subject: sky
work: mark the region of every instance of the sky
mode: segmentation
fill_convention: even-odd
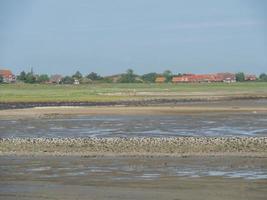
[[[167,69],[175,73],[202,73],[225,72],[235,72],[256,73],[267,72],[267,1],[263,0],[148,0],[0,0],[0,68],[10,68],[15,74],[24,70],[29,71],[32,67],[36,73],[61,74],[73,74],[77,69],[85,75],[93,71],[103,75],[110,75],[124,72],[131,67],[137,75],[152,72],[162,72]]]

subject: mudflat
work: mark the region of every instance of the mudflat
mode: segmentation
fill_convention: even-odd
[[[224,124],[224,116],[228,116],[229,120],[233,119],[238,120],[232,116],[246,115],[245,119],[254,124],[257,129],[253,130],[248,126],[247,130],[254,133],[257,137],[245,137],[246,127],[242,131],[243,136],[224,137],[220,135],[209,137],[127,137],[123,138],[117,137],[103,138],[71,137],[63,134],[63,138],[48,137],[44,138],[34,132],[26,137],[22,136],[17,138],[9,138],[7,134],[3,134],[0,143],[0,199],[132,199],[169,199],[173,200],[190,199],[227,199],[231,200],[252,199],[266,199],[267,193],[267,140],[264,123],[267,110],[267,100],[234,100],[232,101],[191,102],[163,105],[135,106],[125,106],[57,107],[39,107],[23,109],[0,110],[0,118],[4,124],[8,122],[13,123],[25,123],[36,120],[42,122],[45,118],[52,121],[56,119],[60,120],[80,116],[120,116],[124,117],[131,116],[159,116],[159,121],[166,116],[192,115],[207,116],[218,124]],[[77,131],[77,126],[85,128],[86,122],[74,124],[72,128]],[[202,117],[190,118],[185,119],[198,119],[202,120]],[[207,118],[205,123],[211,123]],[[169,121],[170,125],[176,121]],[[54,121],[54,128],[58,128]],[[13,125],[14,132],[17,126]],[[212,116],[218,116],[217,120]],[[82,118],[78,120],[86,120]]]
[[[224,113],[228,112],[231,113],[237,113],[241,112],[246,113],[267,113],[267,101],[243,101],[221,102],[197,103],[192,104],[188,104],[184,103],[180,104],[165,106],[112,106],[90,106],[92,107],[75,106],[39,107],[22,109],[18,109],[0,110],[0,118],[18,118],[47,117],[51,117],[63,115],[173,115],[186,114],[188,113],[193,114]]]
[[[216,156],[189,156],[185,157],[147,156],[127,156],[129,157],[111,156],[98,157],[96,156],[87,157],[73,156],[59,156],[54,157],[46,156],[0,156],[1,165],[0,178],[0,198],[9,200],[14,199],[157,199],[169,199],[173,200],[184,199],[211,199],[227,199],[231,200],[252,199],[265,199],[267,194],[267,181],[266,176],[267,162],[266,157],[262,157]]]

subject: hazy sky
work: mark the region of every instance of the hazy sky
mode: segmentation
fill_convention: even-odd
[[[168,69],[175,73],[182,72],[205,73],[210,72],[239,71],[260,73],[267,72],[267,1],[262,0],[119,0],[0,0],[0,65],[11,69],[16,73],[33,68],[36,73],[54,73],[71,74],[78,70],[85,74],[94,71],[104,75],[114,74],[122,72],[129,68],[140,74],[153,71],[158,72]]]

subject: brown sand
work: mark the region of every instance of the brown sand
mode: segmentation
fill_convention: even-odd
[[[19,200],[40,199],[62,199],[71,200],[75,199],[84,200],[90,199],[91,200],[99,199],[103,200],[108,199],[135,200],[133,199],[160,200],[193,200],[191,199],[204,200],[265,200],[267,195],[266,186],[266,180],[248,181],[240,179],[234,180],[218,178],[181,179],[177,179],[167,178],[160,181],[148,182],[144,186],[141,182],[137,182],[132,186],[126,183],[122,183],[118,185],[114,185],[104,186],[100,184],[93,186],[82,186],[62,184],[55,182],[21,181],[10,181],[0,182],[0,187],[7,190],[0,192],[0,199],[10,200],[21,199]],[[7,187],[12,188],[12,192],[7,189]]]
[[[252,113],[267,112],[267,107],[251,106],[222,106],[212,105],[208,106],[194,105],[189,106],[174,106],[162,107],[164,106],[154,107],[107,107],[106,106],[100,107],[43,107],[23,109],[0,110],[0,118],[21,118],[44,117],[53,117],[63,115],[163,115],[192,114],[199,114],[218,113],[232,112],[230,113],[243,112]]]

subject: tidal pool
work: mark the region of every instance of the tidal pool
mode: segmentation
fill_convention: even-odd
[[[148,180],[155,180],[170,177],[183,177],[192,178],[209,177],[238,178],[252,180],[263,179],[267,180],[267,157],[260,158],[231,156],[219,157],[209,157],[205,156],[199,157],[195,156],[185,157],[152,157],[148,156],[138,157],[108,157],[79,157],[75,156],[59,157],[50,157],[46,156],[34,157],[21,156],[23,157],[5,156],[0,156],[1,165],[0,168],[0,174],[1,180],[18,180],[22,179],[37,181],[55,181],[60,179],[69,180],[75,180],[81,185],[83,180],[89,179],[93,182],[96,181],[121,181]]]
[[[116,115],[112,116],[63,116],[55,118],[17,119],[19,120],[1,119],[0,122],[0,138],[15,137],[44,137],[48,138],[55,137],[125,137],[158,137],[181,136],[251,136],[267,136],[267,114],[259,113],[238,113],[236,114],[216,114],[174,115],[138,116],[133,115],[125,116]]]

